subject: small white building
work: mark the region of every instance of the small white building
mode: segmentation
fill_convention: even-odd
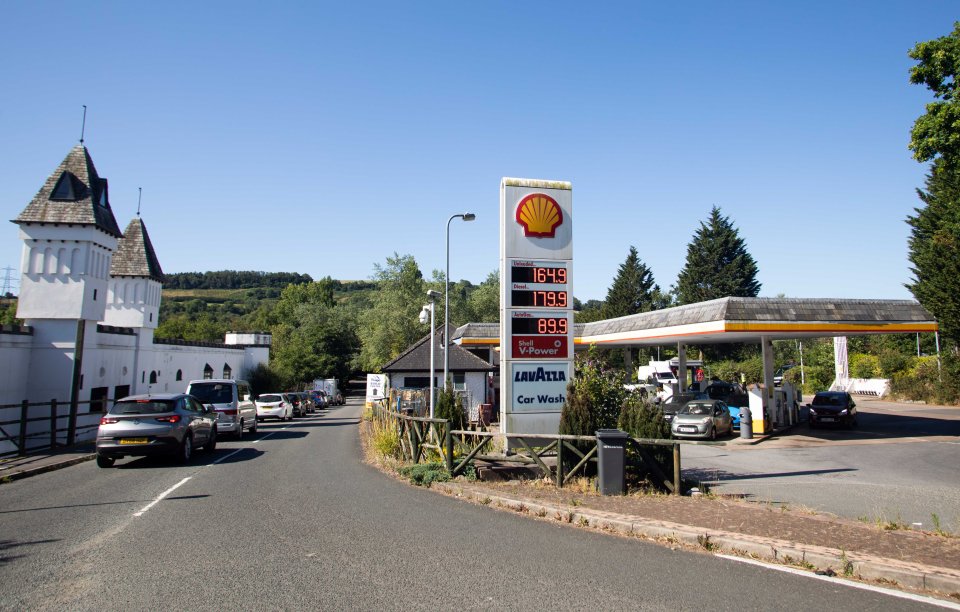
[[[99,176],[86,147],[76,145],[16,219],[23,248],[17,316],[26,326],[0,328],[0,406],[19,405],[15,408],[0,408],[0,420],[18,419],[20,402],[45,403],[57,400],[62,415],[74,407],[79,438],[91,437],[90,426],[98,421],[107,400],[139,393],[184,391],[189,380],[205,378],[240,378],[253,368],[269,359],[270,335],[260,332],[251,334],[235,333],[222,344],[155,339],[164,276],[145,224],[138,214],[121,234],[110,205],[107,180]],[[0,443],[0,454],[10,450],[10,443]]]

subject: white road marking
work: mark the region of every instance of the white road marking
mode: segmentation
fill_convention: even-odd
[[[841,578],[816,574],[812,572],[790,567],[767,563],[751,559],[729,555],[717,554],[716,557],[730,560],[805,577],[825,581],[837,585],[841,585],[874,592],[889,596],[938,606],[954,610],[960,610],[960,604],[935,598],[867,584]]]
[[[191,479],[193,477],[186,477],[175,485],[161,494],[141,510],[133,515],[134,517],[138,517],[142,515],[159,502],[175,490]]]
[[[192,478],[192,476],[185,478],[169,489],[165,491],[139,511],[133,514],[134,518],[141,516],[145,513],[175,490],[184,484]],[[216,465],[222,462],[236,454],[246,449],[247,447],[237,449],[209,465]],[[277,431],[275,431],[257,440],[262,441],[274,435]],[[278,431],[289,429],[293,425],[288,425]]]

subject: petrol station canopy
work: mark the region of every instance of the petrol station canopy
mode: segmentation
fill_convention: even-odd
[[[936,332],[939,327],[933,316],[914,300],[893,300],[727,297],[709,301],[588,323],[576,324],[574,328],[574,343],[578,348],[594,345],[614,347],[683,344],[740,343],[759,342],[763,339],[772,340],[901,333]],[[451,340],[465,347],[497,346],[499,342],[499,323],[469,323],[456,330]]]

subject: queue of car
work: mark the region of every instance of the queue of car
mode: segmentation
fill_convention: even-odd
[[[109,468],[120,458],[162,455],[172,456],[182,463],[188,462],[197,448],[213,452],[220,434],[230,434],[240,440],[245,432],[256,433],[260,422],[269,419],[288,421],[296,417],[303,417],[329,406],[328,398],[309,392],[277,392],[263,393],[254,398],[248,382],[229,379],[189,381],[186,392],[137,395],[118,399],[101,419],[96,438],[96,459],[98,467]]]

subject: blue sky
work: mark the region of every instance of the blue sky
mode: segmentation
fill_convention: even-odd
[[[317,278],[365,279],[393,253],[413,255],[426,276],[444,267],[445,220],[454,212],[475,212],[477,221],[451,225],[451,278],[482,282],[498,265],[498,189],[502,176],[564,180],[574,184],[574,294],[581,300],[602,299],[632,244],[664,289],[675,283],[694,232],[715,204],[731,218],[759,265],[762,296],[908,298],[907,217],[916,205],[927,167],[913,161],[907,148],[910,126],[931,99],[926,89],[908,84],[909,50],[916,42],[946,35],[960,15],[955,2],[709,2],[663,3],[505,2],[8,2],[0,6],[0,131],[3,135],[0,195],[8,220],[16,217],[79,138],[83,104],[88,106],[86,143],[101,174],[109,179],[112,206],[122,229],[136,215],[137,187],[143,187],[143,216],[165,272],[230,269],[301,272]],[[0,266],[19,268],[21,243],[12,223],[0,237]]]

